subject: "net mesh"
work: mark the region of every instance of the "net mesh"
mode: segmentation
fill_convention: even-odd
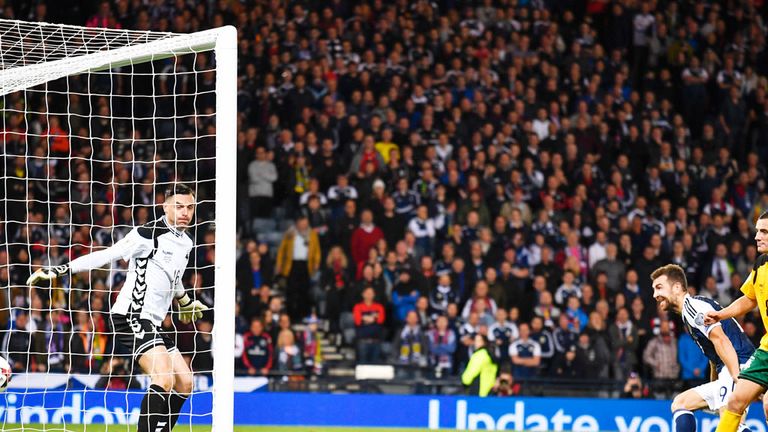
[[[5,394],[4,431],[20,423],[114,422],[135,424],[147,379],[140,374],[131,352],[116,342],[110,308],[126,280],[127,262],[117,260],[104,268],[59,279],[50,287],[26,287],[25,280],[37,267],[57,265],[110,246],[125,236],[132,228],[161,217],[165,186],[180,181],[195,190],[198,204],[191,233],[195,243],[183,281],[187,291],[211,307],[213,302],[215,147],[215,66],[213,52],[202,52],[192,36],[2,21],[0,25],[0,87],[3,91],[0,124],[0,195],[0,323],[3,352],[15,371],[11,387]],[[170,313],[162,324],[162,333],[173,340],[195,373],[198,390],[186,407],[209,404],[210,393],[212,313],[191,326],[182,324]],[[180,422],[210,422],[210,410],[197,410]],[[165,50],[153,50],[152,43],[167,43]]]
[[[175,37],[174,33],[169,33],[95,28],[43,23],[34,23],[10,20],[0,20],[0,69],[6,69],[72,58],[94,53],[114,50],[118,48],[145,44],[152,41],[167,39]]]

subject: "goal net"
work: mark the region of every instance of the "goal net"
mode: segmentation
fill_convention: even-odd
[[[26,287],[26,278],[39,267],[61,265],[75,258],[113,245],[134,227],[160,218],[165,187],[180,181],[196,192],[197,207],[190,231],[195,243],[182,281],[188,293],[212,308],[194,324],[182,324],[172,309],[162,325],[162,334],[172,339],[194,372],[195,388],[177,424],[212,424],[215,431],[232,430],[235,228],[236,30],[228,27],[187,34],[118,30],[0,20],[0,137],[0,181],[0,324],[3,356],[12,364],[14,374],[10,386],[0,398],[2,430],[33,429],[35,424],[100,423],[136,423],[148,380],[142,376],[132,354],[116,343],[109,311],[126,278],[127,262],[116,261],[100,269],[61,277],[48,287]]]

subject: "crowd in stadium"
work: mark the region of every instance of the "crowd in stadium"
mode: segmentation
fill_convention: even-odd
[[[275,9],[256,5],[251,14],[239,14],[241,76],[239,157],[242,192],[252,206],[241,214],[244,247],[239,288],[245,320],[300,321],[314,312],[328,319],[345,342],[356,344],[358,363],[386,362],[427,367],[438,375],[461,373],[472,352],[475,333],[486,336],[501,368],[516,377],[544,376],[625,379],[636,371],[642,378],[704,380],[708,364],[676,318],[657,311],[648,279],[655,267],[672,262],[684,266],[693,292],[730,304],[754,261],[753,219],[768,207],[765,164],[768,160],[768,58],[764,2],[545,1],[485,2],[336,2],[316,8],[299,3]],[[278,243],[263,234],[270,218],[296,220]],[[270,318],[269,291],[285,293],[285,316]],[[759,319],[747,317],[743,327],[755,341],[764,333]]]
[[[238,295],[239,371],[252,375],[294,371],[323,372],[317,322],[328,321],[334,343],[356,347],[357,363],[389,363],[421,368],[436,376],[460,375],[472,354],[476,334],[484,335],[502,375],[520,379],[534,376],[626,379],[706,380],[707,362],[675,316],[658,311],[650,289],[650,274],[657,266],[675,262],[686,269],[691,291],[730,304],[755,259],[753,219],[768,208],[765,167],[768,162],[768,62],[766,1],[508,0],[457,1],[285,2],[252,0],[208,2],[122,0],[101,3],[87,25],[186,32],[232,23],[239,31],[238,125],[239,227]],[[4,7],[3,16],[34,20],[46,18],[45,1],[30,9]],[[764,332],[759,318],[747,315],[742,326],[755,343]],[[198,239],[200,268],[212,260],[210,242]],[[23,158],[16,158],[5,170],[24,170]],[[0,258],[25,262],[23,251]],[[307,325],[296,335],[296,323]]]

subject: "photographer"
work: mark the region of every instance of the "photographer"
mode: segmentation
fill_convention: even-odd
[[[645,398],[648,392],[644,386],[639,376],[636,372],[631,372],[625,384],[623,389],[622,398],[638,399]]]
[[[507,366],[500,371],[498,379],[492,393],[500,397],[505,397],[519,395],[521,390],[521,387],[519,383],[515,382],[514,377],[512,376],[510,368]]]

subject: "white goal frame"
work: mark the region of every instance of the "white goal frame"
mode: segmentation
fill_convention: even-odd
[[[37,63],[20,66],[6,65],[0,72],[0,96],[22,90],[67,76],[105,70],[131,64],[137,64],[173,56],[208,51],[214,51],[216,66],[216,138],[215,221],[215,256],[214,275],[215,279],[214,302],[215,318],[213,328],[213,386],[212,428],[217,432],[233,431],[234,400],[235,286],[236,237],[236,174],[237,106],[237,31],[232,25],[190,34],[161,34],[161,39],[89,53],[75,52],[70,56],[49,61],[45,59],[32,59]],[[44,26],[50,29],[59,29],[61,33],[76,32],[83,33],[83,27],[54,24],[1,20],[20,26]],[[138,41],[146,32],[134,32],[121,30],[125,34],[135,35]],[[105,29],[92,29],[94,33]],[[26,47],[21,46],[22,55]]]

